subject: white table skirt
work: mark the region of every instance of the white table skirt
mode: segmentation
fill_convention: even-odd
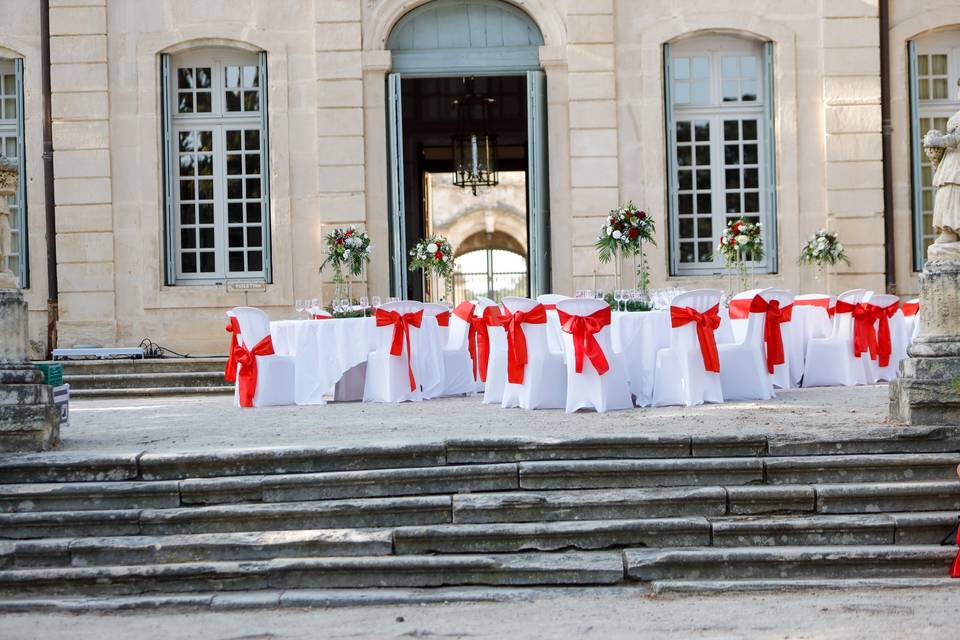
[[[367,361],[369,354],[377,349],[377,332],[388,330],[377,326],[373,317],[318,320],[287,320],[270,322],[274,350],[277,354],[294,357],[295,367],[295,401],[297,405],[325,404],[324,396],[331,394],[335,385],[348,370]],[[442,341],[445,337],[439,329],[435,318],[424,317],[421,328],[416,331],[411,350],[413,354],[412,364],[417,381],[424,388],[431,388],[443,380]]]

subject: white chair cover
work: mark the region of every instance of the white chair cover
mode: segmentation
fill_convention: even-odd
[[[919,334],[920,323],[919,320],[919,311],[908,315],[901,310],[901,314],[904,316],[903,331],[905,335],[907,347],[908,347]],[[918,308],[920,302],[919,298],[915,298],[902,303],[901,308],[905,305],[913,306],[914,308]]]
[[[411,356],[409,362],[418,384],[411,391],[408,371],[408,354],[405,340],[399,357],[390,354],[393,339],[394,325],[388,325],[377,328],[377,349],[368,356],[363,402],[390,402],[419,401],[423,398],[418,375],[419,363],[416,356],[419,344],[419,328],[409,327]],[[422,303],[413,301],[398,301],[383,304],[380,308],[386,311],[395,311],[401,314],[415,313],[423,309]]]
[[[854,356],[853,347],[854,324],[852,313],[838,310],[834,317],[832,334],[828,337],[811,339],[808,344],[804,367],[803,387],[824,386],[852,386],[866,383],[868,378],[867,365],[869,354],[863,354],[859,357]],[[866,295],[866,289],[853,289],[839,295],[837,303],[843,302],[853,305],[860,303]]]
[[[790,309],[791,320],[779,323],[784,350],[784,363],[774,366],[773,383],[776,388],[787,389],[798,387],[801,375],[796,375],[796,369],[793,364],[794,353],[790,346],[798,342],[793,339],[794,327],[792,319],[792,314],[795,309]],[[766,301],[777,300],[781,310],[792,306],[795,298],[794,294],[784,289],[775,288],[768,291],[765,297]]]
[[[449,327],[440,327],[440,335],[444,341],[442,351],[443,365],[443,375],[440,383],[429,390],[425,388],[422,395],[426,399],[467,394],[475,392],[475,383],[473,377],[473,363],[468,348],[469,323],[454,314],[444,304],[424,303],[424,315],[436,317],[445,313],[449,314]]]
[[[790,330],[785,340],[789,340],[790,362],[791,380],[796,386],[800,385],[803,375],[807,345],[811,339],[828,337],[832,333],[833,323],[830,311],[836,304],[836,297],[828,294],[815,293],[798,295],[794,299],[793,317],[790,323]]]
[[[566,374],[563,367],[563,355],[550,351],[547,339],[547,324],[524,324],[522,326],[525,337],[528,358],[525,368],[523,382],[518,384],[507,381],[504,387],[501,406],[505,408],[520,407],[526,409],[551,408],[563,408],[566,403]],[[528,312],[540,304],[532,299],[517,297],[505,297],[503,300],[504,312],[509,315],[517,312]],[[504,347],[504,370],[507,363],[506,351],[507,335],[503,330]]]
[[[490,349],[487,371],[487,377],[484,387],[484,394],[483,403],[488,404],[502,404],[504,391],[507,381],[507,366],[508,360],[506,330],[497,325],[488,325],[488,330]],[[499,305],[493,304],[482,308],[481,314],[494,313],[502,313],[502,309]],[[490,313],[488,309],[494,309]],[[481,301],[486,302],[481,297]]]
[[[491,307],[499,309],[497,305],[487,298],[479,297],[476,301],[473,314],[475,318],[483,318],[484,311]],[[478,362],[475,383],[475,391],[484,395],[486,387],[486,383],[482,376]],[[480,357],[480,350],[479,345],[480,337],[478,333],[475,337],[475,343],[474,348],[478,358]],[[494,403],[498,404],[502,398],[502,382],[496,395],[500,398]],[[498,327],[487,327],[487,331],[488,337],[493,330],[501,331]]]
[[[562,294],[551,294],[538,295],[536,300],[547,307],[548,344],[551,350],[558,353],[562,352],[564,340],[560,325],[559,317],[555,308],[559,302],[570,299],[570,297]]]
[[[764,325],[766,312],[749,313],[742,336],[737,342],[718,345],[720,360],[720,375],[724,400],[770,399],[774,396],[772,376],[768,373],[766,362],[766,352],[764,340]],[[734,301],[742,300],[750,301],[758,295],[769,302],[772,289],[746,291],[733,297]]]
[[[659,350],[657,354],[652,405],[657,406],[681,404],[689,406],[712,402],[724,402],[720,374],[706,371],[695,325],[691,323],[670,330],[670,348]],[[702,313],[718,305],[724,294],[721,290],[702,289],[686,292],[675,297],[671,306],[688,307]]]
[[[257,381],[252,403],[254,407],[290,405],[294,404],[295,380],[294,358],[287,356],[268,355],[256,356],[257,372]],[[240,327],[239,343],[250,350],[270,334],[269,318],[266,313],[259,309],[251,307],[237,307],[227,312],[227,317],[235,317]],[[235,387],[234,402],[235,406],[240,406],[238,377],[238,383]],[[238,365],[238,376],[242,367]]]
[[[897,311],[887,320],[890,332],[891,344],[891,350],[888,366],[881,366],[879,360],[868,360],[869,381],[873,382],[894,380],[898,375],[900,362],[907,357],[906,351],[908,344],[905,337],[906,331],[904,327],[905,319],[899,308],[900,300],[898,296],[887,294],[874,294],[866,301],[870,304],[885,310],[892,305],[897,305]],[[879,340],[880,319],[874,323],[874,329]]]
[[[566,412],[571,413],[583,408],[593,408],[600,413],[607,411],[632,408],[633,403],[624,365],[620,354],[616,354],[612,347],[610,326],[608,324],[593,336],[605,356],[609,369],[601,376],[588,357],[584,357],[581,373],[577,373],[574,342],[571,334],[563,332],[563,347],[566,364]],[[593,299],[568,299],[557,302],[557,311],[574,316],[587,316],[610,307],[605,301]]]

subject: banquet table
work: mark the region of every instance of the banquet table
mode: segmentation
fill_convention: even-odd
[[[297,405],[317,405],[326,403],[324,396],[332,394],[335,385],[351,369],[366,362],[370,353],[378,349],[378,332],[392,331],[392,327],[377,328],[374,317],[310,320],[286,320],[270,322],[270,328],[275,354],[294,357],[295,385],[294,399]],[[446,334],[440,330],[435,317],[424,316],[420,329],[411,332],[412,367],[418,383],[426,390],[443,384],[443,350]]]

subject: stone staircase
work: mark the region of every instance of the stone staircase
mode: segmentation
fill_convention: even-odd
[[[222,393],[233,392],[233,385],[224,381],[225,357],[189,358],[113,359],[99,360],[62,360],[57,362],[64,366],[64,382],[70,384],[71,398],[107,398]]]
[[[381,602],[402,597],[414,600],[493,598],[521,587],[602,586],[670,591],[866,586],[944,585],[957,547],[940,545],[960,513],[960,486],[954,471],[960,460],[960,427],[928,429],[871,438],[823,441],[746,437],[613,437],[563,440],[483,439],[379,447],[289,448],[187,453],[75,454],[64,452],[0,456],[0,611],[40,607],[155,606],[162,604],[235,607],[328,604],[340,596],[352,602]]]

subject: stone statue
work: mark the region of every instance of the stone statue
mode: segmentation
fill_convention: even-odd
[[[928,261],[960,260],[960,110],[948,119],[946,132],[931,130],[925,136],[923,141],[924,151],[933,164],[934,172],[932,184],[936,190],[934,198],[933,224],[938,236],[928,250]],[[960,99],[960,87],[958,87],[958,99]]]
[[[7,198],[17,192],[19,170],[18,165],[0,154],[0,289],[6,288],[11,289],[18,288],[19,279],[8,267],[6,258],[12,254],[12,238],[9,207]]]

